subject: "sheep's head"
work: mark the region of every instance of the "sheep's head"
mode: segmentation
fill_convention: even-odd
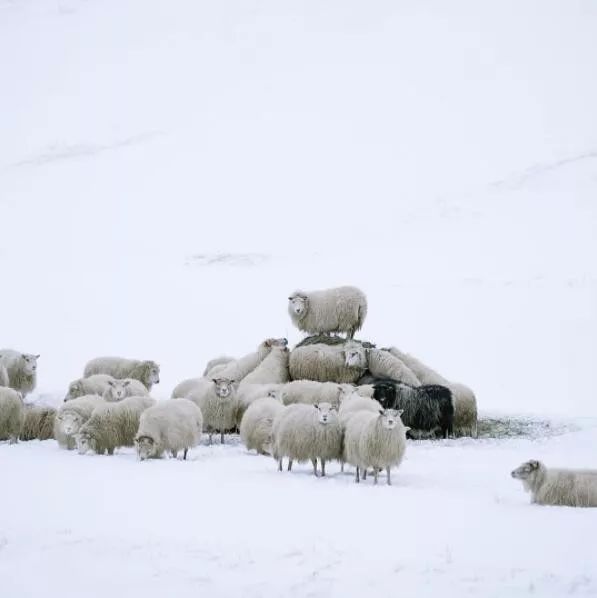
[[[78,453],[81,455],[87,454],[86,453],[91,450],[95,450],[95,441],[88,432],[82,431],[75,435],[75,439],[77,444]]]
[[[404,410],[386,409],[380,410],[381,423],[382,427],[388,430],[392,430],[398,426],[401,421],[400,417]]]
[[[138,456],[141,461],[151,458],[155,456],[155,444],[154,439],[149,436],[143,435],[135,438],[136,447]]]
[[[235,381],[227,378],[214,378],[212,380],[215,386],[215,390],[216,394],[219,398],[227,398],[231,396],[233,392]]]
[[[82,383],[79,381],[75,381],[70,384],[66,395],[64,399],[64,403],[70,400],[78,397],[83,396],[84,392],[82,387]]]
[[[343,353],[345,361],[345,365],[348,367],[365,369],[367,365],[366,351],[362,347],[357,345],[357,346],[348,347],[343,350]]]
[[[331,404],[326,402],[321,402],[323,403],[315,404],[314,407],[318,413],[318,420],[320,424],[326,425],[333,422],[337,419],[337,411],[336,407]]]
[[[29,354],[23,353],[21,357],[23,365],[23,369],[26,374],[31,375],[36,372],[37,366],[37,361],[40,355]]]
[[[130,385],[130,380],[110,380],[107,382],[108,386],[109,394],[113,401],[118,401],[122,400],[128,396],[128,388]]]
[[[142,363],[144,370],[144,375],[142,381],[148,388],[154,384],[158,384],[160,381],[160,367],[156,362],[152,361],[145,361]]]
[[[294,316],[299,319],[303,318],[306,314],[308,310],[308,296],[304,293],[300,291],[297,291],[288,297],[289,304],[288,308],[290,313]]]
[[[73,435],[77,433],[80,429],[83,424],[83,419],[81,415],[74,411],[67,411],[60,413],[56,416],[59,422],[60,427],[64,434],[69,435]]]
[[[284,391],[281,391],[283,390],[279,388],[277,389],[270,389],[267,394],[267,398],[272,398],[282,403],[285,395]]]
[[[288,344],[288,340],[286,338],[282,337],[283,338],[269,338],[264,341],[263,344],[266,347],[271,347],[269,348],[277,347],[286,348]]]
[[[517,468],[511,472],[511,476],[516,479],[524,480],[528,480],[534,477],[541,467],[541,463],[536,460],[529,460],[521,465]]]
[[[338,401],[341,403],[350,397],[357,394],[357,390],[356,387],[350,384],[340,384],[339,387]]]

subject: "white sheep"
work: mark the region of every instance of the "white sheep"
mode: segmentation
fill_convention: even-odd
[[[278,390],[284,385],[278,384],[241,384],[236,391],[236,402],[237,406],[236,417],[236,427],[239,427],[245,412],[250,405],[256,400],[267,397],[273,397],[280,400]]]
[[[207,363],[203,373],[204,377],[209,375],[216,366],[226,365],[227,364],[236,361],[236,358],[228,356],[221,356],[212,359]]]
[[[248,450],[255,450],[261,455],[271,454],[272,446],[272,429],[274,418],[285,409],[284,405],[277,399],[270,397],[266,397],[257,399],[250,404],[243,415],[240,425],[240,436],[242,441]]]
[[[0,360],[0,387],[9,387],[9,380],[8,373],[6,368]]]
[[[53,434],[60,448],[72,450],[76,447],[76,435],[91,416],[95,408],[106,403],[101,396],[94,394],[89,394],[69,400],[60,407],[55,417]]]
[[[135,437],[139,459],[161,458],[164,452],[170,452],[175,459],[179,451],[183,450],[183,460],[186,460],[188,450],[198,445],[201,438],[203,423],[203,419],[200,409],[191,401],[184,399],[163,401],[145,410],[141,415],[138,431]]]
[[[292,380],[312,380],[322,382],[334,382],[340,384],[346,383],[353,384],[362,376],[367,367],[367,350],[357,343],[348,342],[342,345],[314,344],[295,348],[291,351],[289,361],[289,371]]]
[[[301,403],[306,404],[315,404],[323,402],[327,402],[337,407],[340,402],[341,385],[331,382],[320,382],[309,380],[297,380],[281,385],[277,389],[272,392],[272,396],[276,396],[286,405]]]
[[[107,383],[107,387],[103,395],[104,401],[111,402],[119,401],[131,396],[147,396],[149,393],[145,386],[138,380],[127,378],[127,379],[108,381]]]
[[[95,374],[108,374],[117,379],[132,378],[141,381],[150,393],[153,384],[158,384],[160,380],[160,367],[156,362],[149,360],[142,361],[138,360],[119,357],[98,357],[88,362],[85,367],[84,374],[86,378]]]
[[[86,378],[80,378],[71,382],[64,400],[64,402],[87,395],[98,395],[102,396],[109,386],[108,382],[116,380],[113,376],[106,374],[96,374]]]
[[[225,378],[217,378],[212,379],[204,378],[202,384],[186,397],[199,407],[203,416],[204,430],[209,434],[209,442],[211,445],[214,432],[219,432],[222,445],[224,441],[224,434],[236,428],[238,403],[236,393],[235,381]]]
[[[372,375],[379,378],[389,378],[399,382],[403,382],[412,386],[420,386],[421,382],[412,371],[409,367],[408,367],[399,359],[387,351],[378,349],[368,349],[368,368]]]
[[[141,414],[147,409],[155,405],[156,401],[148,396],[133,396],[117,402],[104,403],[95,408],[91,416],[75,436],[79,454],[86,454],[90,449],[101,456],[105,451],[109,455],[113,455],[115,449],[119,447],[129,447],[134,446],[135,436],[138,430]]]
[[[0,387],[0,440],[4,440],[8,439],[10,444],[16,444],[19,438],[24,416],[23,396],[20,392],[8,387],[3,387]]]
[[[182,381],[174,388],[171,394],[171,398],[185,398],[194,390],[203,383],[200,381],[208,379],[206,376],[199,377],[189,378]]]
[[[278,462],[278,469],[282,472],[283,458],[288,456],[288,472],[292,469],[293,461],[312,461],[315,476],[319,475],[317,467],[317,458],[321,463],[321,475],[325,477],[325,462],[331,460],[340,460],[342,456],[342,427],[339,421],[336,408],[327,402],[316,405],[297,404],[288,406],[275,417],[272,427],[272,455]]]
[[[452,392],[454,403],[454,432],[456,436],[469,435],[476,438],[478,434],[477,430],[478,414],[477,403],[474,391],[464,384],[451,382],[434,370],[410,354],[401,351],[395,347],[391,347],[386,350],[398,358],[408,367],[412,370],[422,384],[433,384],[442,385],[448,387]]]
[[[240,383],[240,386],[252,384],[282,384],[288,382],[289,378],[288,369],[289,354],[288,349],[284,346],[274,346],[262,362],[252,371],[245,376]]]
[[[597,507],[597,470],[579,469],[564,469],[548,468],[538,460],[529,460],[510,473],[513,478],[521,480],[526,491],[531,493],[531,503],[542,505],[582,507]]]
[[[352,415],[362,411],[367,411],[375,413],[379,413],[383,408],[381,404],[376,400],[370,397],[365,397],[361,395],[355,390],[355,391],[342,392],[340,396],[340,404],[338,412],[340,421],[343,426],[345,426]]]
[[[346,333],[348,338],[353,338],[355,333],[362,327],[367,314],[367,300],[365,295],[360,289],[350,286],[345,286],[323,290],[306,292],[296,291],[289,296],[288,310],[293,324],[300,330],[310,334],[333,333]]]
[[[0,351],[0,362],[5,368],[8,379],[8,386],[20,392],[23,398],[35,389],[37,382],[37,361],[41,355],[23,353],[10,349],[4,349]]]
[[[46,440],[54,438],[54,427],[57,410],[53,407],[47,405],[30,403],[25,403],[24,408],[24,416],[20,434],[20,440],[28,441],[33,440]]]
[[[283,338],[268,338],[258,346],[256,351],[248,354],[239,359],[230,362],[225,364],[219,364],[211,369],[215,370],[210,377],[228,378],[240,382],[262,362],[269,354],[274,346],[287,347],[287,339]]]
[[[407,429],[402,423],[400,417],[401,411],[392,409],[381,410],[377,413],[366,411],[360,411],[352,415],[347,421],[344,436],[344,460],[356,467],[355,482],[359,483],[361,471],[365,480],[367,468],[373,468],[374,476],[374,483],[377,484],[379,471],[385,468],[387,475],[387,484],[391,486],[391,468],[396,467],[401,463],[406,449],[406,433]]]

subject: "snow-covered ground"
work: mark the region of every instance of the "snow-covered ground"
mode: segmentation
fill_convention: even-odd
[[[195,449],[192,462],[137,463],[126,449],[112,459],[61,453],[52,441],[0,447],[0,579],[6,596],[154,595],[275,596],[397,595],[559,596],[597,594],[597,559],[589,541],[597,512],[532,507],[508,471],[532,456],[556,465],[597,467],[597,398],[590,382],[597,356],[597,7],[588,0],[388,1],[214,2],[139,0],[1,0],[0,5],[0,269],[2,283],[0,344],[41,354],[37,400],[57,402],[88,359],[101,353],[155,358],[163,368],[156,396],[164,399],[179,379],[200,373],[206,360],[220,353],[245,354],[268,335],[299,339],[286,314],[286,298],[291,290],[355,283],[369,294],[369,315],[362,337],[410,351],[446,375],[474,387],[482,411],[572,420],[578,427],[540,438],[413,443],[392,488],[356,486],[348,475],[318,481],[303,473],[278,475],[271,460],[247,455],[240,445]]]

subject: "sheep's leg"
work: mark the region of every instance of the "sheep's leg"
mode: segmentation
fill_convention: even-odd
[[[387,485],[391,485],[391,468],[389,467],[386,468],[387,476]]]
[[[185,448],[183,454],[183,460],[186,460],[187,458],[188,448]]]
[[[9,442],[10,445],[17,444],[18,442],[18,436],[16,435],[14,435],[10,437]]]
[[[212,445],[213,439],[213,434],[210,430],[209,435],[209,445]]]
[[[357,466],[356,468],[355,483],[360,483],[359,471],[359,467]]]
[[[288,465],[287,467],[287,471],[291,471],[292,469],[293,461],[290,457],[289,459]]]
[[[367,477],[367,469],[366,467],[364,468],[363,469],[362,477],[363,481],[365,481]]]
[[[224,444],[224,432],[221,432],[221,444]]]
[[[322,477],[325,477],[325,460],[323,459],[321,459],[321,473]]]
[[[111,456],[114,454],[114,447],[112,447],[107,449],[107,454]]]
[[[178,451],[177,450],[173,450],[171,451],[172,457],[176,459],[178,455]]]
[[[311,462],[312,460],[314,474],[317,478],[319,474],[318,475],[317,463],[317,459],[312,459]]]
[[[341,461],[341,473],[344,473],[344,461]]]
[[[378,468],[374,467],[373,469],[374,481],[374,485],[377,485],[378,483]]]
[[[283,459],[281,458],[279,459],[278,460],[278,471],[280,471],[280,473],[283,469]]]

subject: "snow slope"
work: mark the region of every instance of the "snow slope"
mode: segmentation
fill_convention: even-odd
[[[353,283],[366,290],[371,308],[362,337],[411,351],[447,376],[474,387],[482,410],[576,417],[597,415],[597,402],[590,380],[597,356],[597,9],[589,0],[426,1],[218,2],[135,0],[0,0],[0,272],[3,277],[1,344],[41,354],[38,391],[46,401],[58,400],[89,358],[104,353],[153,358],[163,365],[157,396],[166,397],[179,379],[200,373],[207,359],[221,353],[244,354],[271,335],[298,339],[285,310],[289,291]],[[583,540],[596,515],[563,509],[531,509],[507,472],[537,452],[555,464],[595,466],[596,430],[592,428],[546,440],[414,445],[394,489],[353,487],[348,476],[320,482],[303,475],[276,477],[270,461],[246,456],[241,448],[199,448],[192,463],[160,462],[141,467],[127,451],[111,460],[60,453],[51,442],[0,448],[0,471],[7,488],[0,516],[0,575],[14,595],[73,594],[84,584],[89,593],[189,594],[204,586],[217,596],[243,589],[247,595],[349,595],[371,587],[388,596],[404,585],[418,595],[554,595],[595,593],[595,564]],[[246,523],[219,525],[216,518],[186,517],[183,507],[191,502],[209,507],[246,501],[245,511],[271,514],[271,524],[249,516]],[[59,574],[71,562],[77,571],[72,588]],[[360,507],[373,513],[358,526],[351,514]],[[45,480],[75,482],[76,492]],[[144,513],[159,513],[149,528]],[[116,575],[102,576],[107,565],[116,567]]]

